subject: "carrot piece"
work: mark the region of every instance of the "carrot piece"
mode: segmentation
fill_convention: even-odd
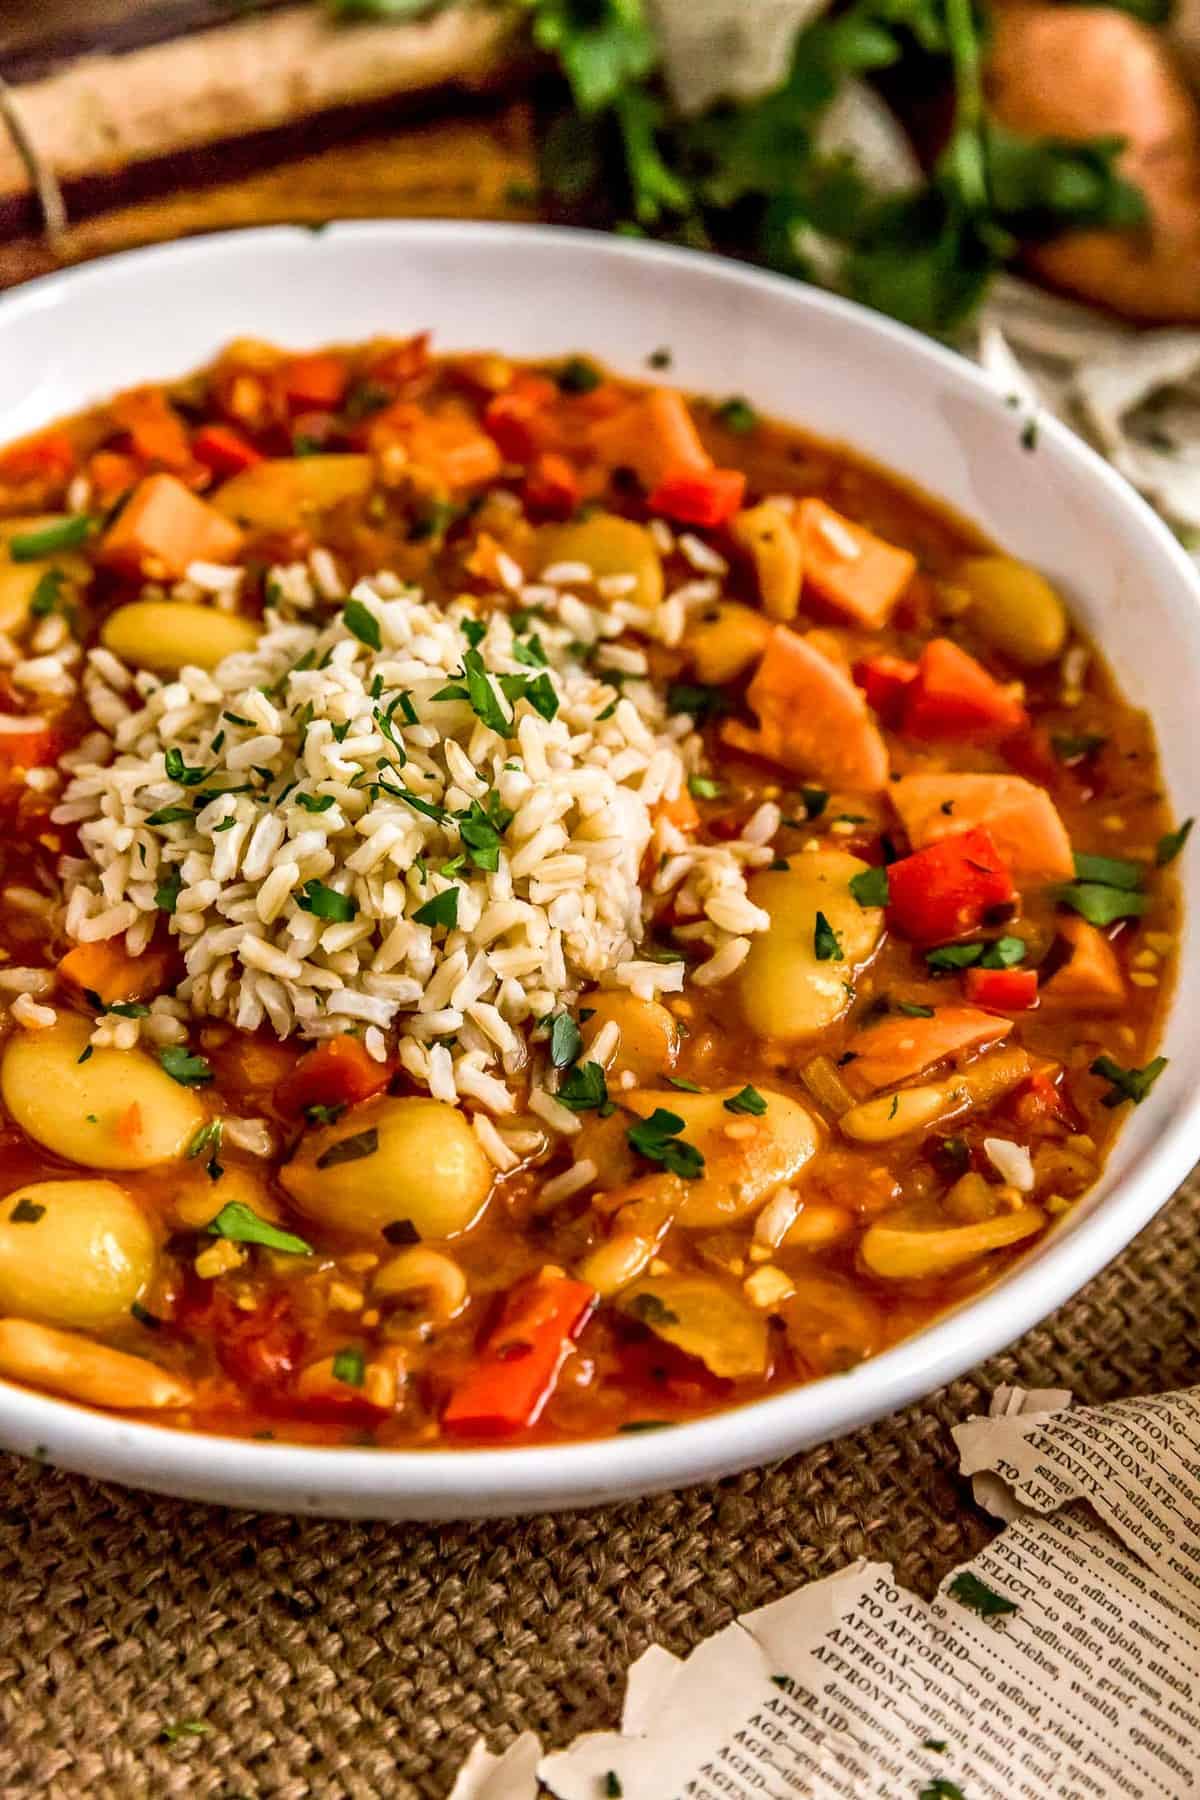
[[[906,775],[892,785],[889,794],[914,850],[978,826],[985,826],[1005,862],[1015,874],[1069,880],[1075,872],[1069,836],[1049,793],[1017,775],[950,772]]]
[[[592,451],[606,467],[630,467],[647,490],[653,490],[670,478],[705,473],[713,468],[713,460],[705,449],[684,398],[674,390],[656,389],[640,396],[593,428],[590,441]]]
[[[278,373],[280,389],[288,406],[294,410],[321,409],[337,410],[343,398],[349,381],[347,366],[341,357],[329,352],[318,352],[289,357]]]
[[[567,1353],[592,1312],[597,1296],[590,1284],[563,1277],[540,1276],[511,1290],[499,1323],[488,1338],[479,1361],[458,1386],[442,1416],[443,1429],[454,1436],[508,1437],[535,1424],[551,1395]]]
[[[887,725],[898,724],[906,691],[917,675],[917,664],[895,655],[881,653],[855,662],[853,669],[854,680],[863,691],[870,706]]]
[[[582,496],[582,488],[577,471],[566,457],[556,452],[543,452],[536,457],[524,487],[525,504],[530,511],[556,519],[566,519],[577,509]]]
[[[402,445],[412,465],[427,471],[452,491],[477,486],[494,479],[500,472],[503,460],[495,443],[479,426],[471,413],[452,403],[435,411],[428,411],[414,403],[401,401],[374,416],[368,434],[368,443],[376,454],[390,444]]]
[[[684,833],[696,830],[700,823],[700,815],[691,794],[686,786],[681,786],[673,800],[660,800],[653,810],[654,823],[665,821]]]
[[[800,539],[805,584],[827,605],[865,627],[878,629],[885,624],[918,567],[915,556],[842,515],[818,498],[806,498],[799,504],[797,526]]]
[[[967,1000],[981,1008],[1003,1012],[1027,1010],[1036,1004],[1038,996],[1038,976],[1036,970],[1014,969],[985,969],[974,967],[965,971],[964,987]]]
[[[705,528],[714,528],[725,523],[741,509],[746,483],[745,475],[739,470],[713,468],[705,471],[670,475],[656,485],[647,499],[650,510],[677,522]]]
[[[378,1062],[371,1058],[357,1038],[347,1034],[325,1041],[303,1055],[274,1091],[275,1102],[285,1113],[298,1114],[310,1105],[351,1106],[387,1089],[394,1072],[393,1064]]]
[[[102,508],[108,508],[122,495],[135,485],[145,472],[144,463],[137,457],[129,454],[101,449],[91,456],[87,465],[87,473],[91,484],[93,499]]]
[[[992,837],[985,829],[973,829],[942,840],[893,863],[888,870],[888,921],[893,928],[916,943],[933,944],[960,937],[981,925],[992,910],[1009,905],[1017,895],[1011,875]]]
[[[65,431],[51,428],[7,447],[0,455],[0,476],[11,481],[54,478],[67,479],[78,465],[74,443]]]
[[[892,1014],[857,1032],[848,1045],[854,1059],[847,1067],[848,1076],[855,1085],[872,1090],[894,1085],[924,1072],[934,1064],[968,1051],[978,1050],[1002,1040],[1013,1028],[1012,1021],[968,1006],[953,1005],[936,1008],[932,1018],[917,1018]]]
[[[228,562],[238,553],[244,537],[239,527],[217,510],[191,493],[175,475],[160,473],[144,477],[100,543],[96,560],[131,576],[153,573],[180,579],[190,564],[196,561]]]
[[[954,737],[1003,738],[1024,728],[1029,721],[1023,705],[988,673],[980,663],[947,638],[937,638],[926,644],[919,661],[917,676],[906,693],[902,729],[910,736],[926,739]]]
[[[792,770],[821,778],[831,788],[873,792],[887,785],[889,757],[880,732],[870,717],[865,700],[847,672],[806,638],[780,625],[771,632],[762,660],[747,690],[747,700],[760,721],[756,732],[735,721],[726,722],[721,735],[734,747],[779,763]]]
[[[7,776],[15,770],[51,765],[64,746],[62,732],[40,715],[0,715],[0,772]]]
[[[1062,1003],[1082,1012],[1111,1013],[1122,1011],[1126,1002],[1126,988],[1119,961],[1111,943],[1097,928],[1081,918],[1071,917],[1059,921],[1059,936],[1069,948],[1069,957],[1047,980],[1044,990],[1046,1003]]]
[[[230,476],[264,461],[264,456],[233,427],[217,423],[202,426],[195,433],[192,440],[192,449],[197,459],[214,474]]]
[[[145,464],[184,474],[195,469],[186,428],[182,420],[170,405],[160,388],[142,387],[117,395],[110,404],[109,411],[114,422],[128,435],[133,454]]]
[[[150,949],[135,957],[128,954],[120,938],[77,944],[58,962],[57,973],[60,981],[85,994],[93,994],[105,1005],[130,1001],[140,1001],[159,992],[167,983],[171,960],[167,950]]]

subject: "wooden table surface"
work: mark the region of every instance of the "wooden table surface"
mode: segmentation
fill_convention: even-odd
[[[211,159],[203,153],[183,161],[183,180],[167,193],[80,218],[54,252],[40,236],[22,236],[0,243],[0,287],[10,286],[63,265],[130,248],[220,229],[280,223],[320,223],[334,218],[433,217],[528,219],[538,216],[532,193],[536,179],[530,107],[522,100],[456,97],[450,102],[455,112],[412,121],[388,130],[281,160],[258,172],[233,179],[203,180]]]

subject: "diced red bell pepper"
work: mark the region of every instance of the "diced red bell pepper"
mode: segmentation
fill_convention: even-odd
[[[499,1323],[486,1342],[480,1360],[452,1395],[441,1422],[449,1435],[494,1438],[508,1437],[535,1424],[551,1395],[571,1345],[587,1321],[597,1300],[596,1291],[589,1284],[565,1277],[540,1276],[520,1284],[510,1293]]]
[[[1025,778],[1045,787],[1056,786],[1062,779],[1062,766],[1054,754],[1049,733],[1044,727],[1031,727],[1027,722],[1026,727],[1001,741],[996,747],[999,753],[1014,771]]]
[[[918,674],[918,664],[884,652],[855,662],[853,669],[854,680],[864,693],[870,706],[886,725],[898,724],[906,692]]]
[[[1036,1004],[1038,993],[1037,971],[1018,968],[986,969],[974,967],[965,971],[965,994],[969,1001],[989,1011],[1010,1012],[1027,1010]]]
[[[1023,705],[987,672],[980,663],[947,638],[937,638],[926,644],[919,661],[916,676],[905,694],[902,724],[905,734],[922,739],[961,738],[1005,738],[1023,729],[1029,722]]]
[[[347,1034],[325,1041],[303,1055],[290,1072],[274,1089],[274,1100],[282,1112],[296,1115],[309,1105],[351,1106],[386,1090],[394,1072],[393,1064],[374,1061],[357,1038]]]
[[[347,365],[341,357],[326,351],[289,357],[278,374],[279,386],[288,407],[295,411],[318,410],[337,410],[343,400],[349,380]]]
[[[211,1306],[196,1315],[197,1321],[212,1330],[218,1361],[235,1382],[253,1392],[258,1399],[279,1398],[295,1372],[303,1346],[303,1336],[292,1315],[288,1295],[279,1292],[249,1313],[237,1307],[229,1296],[218,1289],[212,1292]],[[219,1195],[214,1197],[215,1210],[219,1210]]]
[[[713,468],[708,470],[668,476],[653,489],[648,498],[649,509],[676,522],[706,528],[718,527],[728,521],[741,507],[746,483],[745,475],[739,470]]]
[[[1017,895],[1012,878],[989,832],[981,828],[950,836],[890,865],[888,872],[888,919],[893,928],[916,943],[931,944],[952,940],[977,929],[994,909],[1008,906]]]
[[[192,449],[196,459],[213,473],[219,475],[233,475],[264,461],[264,456],[233,427],[221,424],[209,424],[197,429],[192,440]]]
[[[541,450],[552,447],[555,434],[551,421],[551,410],[560,399],[559,390],[548,378],[523,373],[513,383],[490,401],[483,414],[483,425],[507,461],[527,463]]]
[[[77,460],[74,445],[66,432],[54,428],[11,445],[0,454],[0,477],[12,481],[35,479],[67,478],[75,471]]]
[[[1039,1069],[1034,1071],[1009,1098],[1008,1109],[1016,1120],[1025,1127],[1043,1126],[1054,1124],[1065,1126],[1072,1132],[1082,1130],[1081,1121],[1061,1083],[1061,1071],[1057,1076],[1048,1069]]]
[[[566,519],[577,509],[582,496],[581,483],[574,467],[566,457],[554,452],[544,452],[536,457],[524,486],[525,504],[531,512],[557,519]]]

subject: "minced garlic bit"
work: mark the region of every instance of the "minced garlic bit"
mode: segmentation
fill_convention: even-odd
[[[195,1272],[201,1279],[210,1280],[239,1268],[247,1260],[245,1247],[226,1239],[219,1239],[196,1256],[193,1266]]]

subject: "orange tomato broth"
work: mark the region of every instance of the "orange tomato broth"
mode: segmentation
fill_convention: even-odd
[[[549,1269],[569,1276],[612,1229],[612,1192],[586,1192],[539,1212],[539,1189],[571,1160],[565,1148],[498,1181],[481,1222],[443,1248],[467,1275],[469,1301],[453,1320],[439,1323],[422,1304],[373,1304],[371,1277],[394,1251],[298,1220],[277,1180],[269,1179],[271,1217],[313,1245],[312,1259],[252,1249],[241,1266],[208,1281],[196,1273],[202,1160],[114,1177],[154,1221],[160,1257],[136,1316],[100,1336],[187,1379],[195,1402],[152,1417],[173,1427],[317,1443],[408,1447],[562,1441],[674,1423],[772,1394],[880,1352],[995,1280],[1028,1245],[978,1255],[947,1273],[889,1280],[863,1262],[862,1238],[880,1219],[930,1229],[964,1224],[961,1176],[973,1173],[976,1211],[1019,1206],[982,1147],[989,1136],[1030,1148],[1047,1228],[1091,1186],[1128,1108],[1090,1067],[1101,1055],[1134,1070],[1150,1061],[1168,995],[1181,906],[1172,870],[1155,868],[1156,846],[1172,826],[1148,718],[1124,701],[1099,654],[1066,681],[1060,658],[1026,669],[1006,659],[975,629],[961,565],[986,546],[975,532],[895,477],[783,424],[698,399],[689,404],[709,464],[744,474],[746,506],[770,495],[812,496],[916,558],[916,570],[883,626],[861,625],[807,587],[784,631],[815,632],[821,652],[854,664],[886,654],[911,668],[932,639],[951,639],[1023,705],[1028,723],[1003,737],[914,740],[903,728],[902,699],[878,689],[893,776],[923,769],[1020,774],[1048,792],[1075,848],[1144,867],[1147,910],[1102,928],[1121,973],[1121,1008],[1102,1013],[1043,993],[1070,948],[1058,885],[1024,882],[1013,901],[951,937],[968,942],[1017,935],[1040,978],[1037,1005],[1001,1015],[1032,1061],[1030,1075],[970,1116],[880,1144],[848,1141],[804,1074],[820,1056],[861,1099],[847,1051],[864,1026],[968,1002],[968,971],[931,971],[922,944],[892,928],[856,984],[849,1012],[807,1043],[763,1042],[744,1023],[734,980],[665,1002],[685,1032],[670,1076],[703,1089],[748,1084],[793,1096],[824,1121],[826,1140],[798,1184],[812,1239],[759,1255],[752,1216],[716,1231],[671,1230],[656,1253],[667,1267],[703,1274],[734,1297],[766,1266],[785,1276],[785,1298],[765,1308],[768,1355],[763,1376],[725,1379],[604,1299],[562,1331],[561,1365],[531,1417],[506,1430],[447,1435],[441,1423],[451,1398],[480,1363],[511,1291]],[[647,519],[646,484],[594,444],[637,387],[579,364],[527,370],[494,355],[434,357],[421,338],[298,356],[237,344],[200,375],[89,411],[0,454],[0,509],[6,517],[56,511],[82,473],[109,530],[142,482],[166,471],[200,497],[259,457],[366,448],[380,476],[370,496],[244,539],[245,611],[261,611],[267,568],[328,546],[347,579],[388,567],[436,598],[494,591],[487,572],[498,547],[527,565],[539,529],[591,505]],[[703,726],[716,786],[694,796],[701,841],[731,837],[764,799],[777,799],[785,819],[773,846],[782,863],[815,841],[877,865],[910,851],[887,794],[830,790],[820,805],[804,772],[730,746],[729,718],[754,726],[745,695],[758,658],[726,687],[726,710]],[[279,1096],[307,1046],[198,1019],[189,1040],[214,1073],[201,1095],[209,1111],[260,1115],[278,1128],[285,1159],[306,1124]],[[51,894],[55,857],[73,843],[10,755],[1,791],[0,882]],[[317,1397],[297,1395],[298,1372],[347,1348],[400,1373],[397,1402],[383,1410],[355,1383]],[[72,603],[83,642],[157,570],[100,560]],[[68,948],[43,916],[8,902],[0,922],[5,959],[54,969]],[[41,1149],[7,1119],[0,1127],[0,1190],[84,1172]],[[588,1117],[574,1149],[633,1179],[627,1113]],[[726,594],[760,610],[753,568],[724,521],[709,528],[681,520],[729,560]],[[696,683],[687,637],[679,650],[650,647],[655,681]],[[47,760],[78,739],[88,723],[78,702],[53,718]],[[901,1079],[901,1090],[973,1065],[970,1052]],[[695,575],[676,548],[665,557],[668,590]],[[29,710],[21,689],[0,675],[0,710]],[[422,426],[450,415],[471,429],[455,441]],[[523,498],[517,517],[488,503],[494,487]],[[227,1170],[262,1166],[227,1145],[219,1159]],[[60,989],[53,1004],[88,1010],[77,989]]]

